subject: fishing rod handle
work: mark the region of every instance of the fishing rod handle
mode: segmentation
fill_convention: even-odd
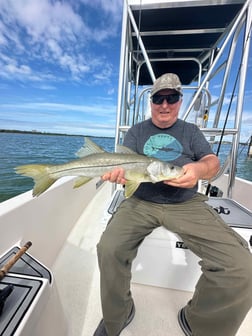
[[[0,270],[0,280],[2,280],[6,274],[10,269],[23,254],[31,247],[32,243],[31,241],[27,241],[25,245],[21,247],[19,251],[12,257],[10,259]]]

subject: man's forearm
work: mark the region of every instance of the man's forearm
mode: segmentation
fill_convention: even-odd
[[[204,157],[195,164],[198,164],[199,165],[200,171],[200,179],[209,180],[215,176],[218,172],[220,168],[220,165],[219,160],[216,156],[211,154]]]

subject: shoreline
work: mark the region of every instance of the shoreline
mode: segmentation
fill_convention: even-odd
[[[58,136],[72,136],[76,137],[77,136],[82,137],[101,138],[105,138],[114,139],[114,137],[104,136],[86,135],[80,134],[76,134],[58,133],[44,132],[38,131],[32,130],[34,131],[17,130],[13,129],[15,130],[0,129],[0,133],[7,133],[26,134],[39,135]],[[239,144],[244,146],[248,146],[250,144],[247,142],[239,142]],[[230,144],[233,142],[229,141],[222,141],[222,144]],[[214,144],[218,144],[219,142],[220,141],[215,141],[211,143]]]
[[[25,134],[39,135],[60,136],[74,136],[99,138],[109,138],[113,139],[115,137],[104,136],[86,135],[80,134],[76,134],[58,133],[44,132],[32,130],[33,131],[17,130],[13,129],[15,130],[0,129],[0,133],[8,133]]]

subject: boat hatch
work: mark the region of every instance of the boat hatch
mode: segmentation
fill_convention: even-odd
[[[37,260],[25,252],[14,264],[6,276],[1,280],[0,289],[1,290],[11,287],[12,291],[6,299],[1,316],[0,331],[0,335],[6,336],[17,335],[22,336],[36,334],[32,332],[34,327],[41,317],[40,314],[43,310],[52,286],[52,274],[48,269]],[[21,250],[17,245],[8,250],[5,254],[0,257],[0,268],[4,267],[12,257],[16,255]]]
[[[51,284],[52,282],[52,275],[50,271],[44,266],[41,264],[30,255],[26,253],[22,255],[22,256],[12,267],[11,269],[11,273],[17,275],[22,275],[35,277],[39,278],[43,278],[47,279]],[[12,248],[0,258],[0,268],[12,257],[19,251],[19,247],[15,246]]]

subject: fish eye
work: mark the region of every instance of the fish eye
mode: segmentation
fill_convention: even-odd
[[[176,167],[173,166],[171,166],[170,169],[172,170]]]

